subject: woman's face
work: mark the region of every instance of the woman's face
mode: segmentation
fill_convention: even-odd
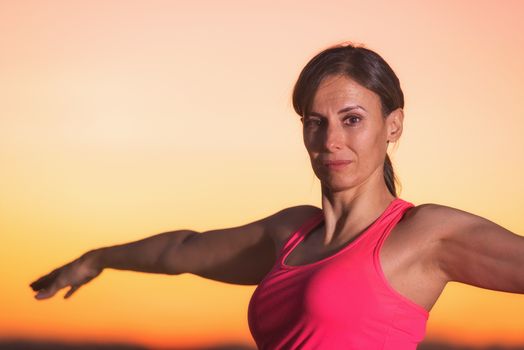
[[[387,141],[396,141],[401,134],[402,113],[400,109],[393,112],[385,119],[382,113],[380,96],[346,76],[337,75],[326,77],[320,84],[315,95],[310,114],[303,117],[303,134],[305,146],[309,154],[314,172],[324,186],[335,192],[362,185],[371,179],[379,179],[383,182],[383,164],[387,149]]]

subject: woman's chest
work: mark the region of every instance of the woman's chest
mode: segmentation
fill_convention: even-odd
[[[403,219],[393,227],[376,252],[378,268],[385,278],[390,287],[397,293],[418,305],[429,311],[437,300],[445,285],[438,273],[432,266],[436,265],[431,261],[431,249],[432,241],[429,232],[417,232],[417,225],[413,225],[409,217]],[[291,267],[301,265],[311,264],[340,255],[343,259],[345,253],[349,258],[354,252],[350,249],[355,242],[362,248],[365,244],[358,241],[360,235],[355,235],[353,239],[334,247],[325,247],[322,243],[321,227],[308,234],[309,239],[305,239],[298,243],[284,258],[283,263]],[[361,259],[366,259],[366,255],[361,252]],[[357,260],[351,257],[356,265]],[[368,253],[368,258],[373,258]]]

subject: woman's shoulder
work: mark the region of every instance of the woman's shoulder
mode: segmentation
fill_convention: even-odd
[[[318,216],[322,212],[321,208],[311,205],[298,205],[296,206],[288,207],[281,210],[275,215],[273,227],[271,234],[276,242],[282,242],[288,239],[291,234],[295,232],[308,221]]]
[[[402,221],[404,222],[404,226],[409,227],[410,230],[418,232],[424,232],[424,235],[434,235],[434,238],[440,238],[458,224],[465,222],[476,216],[476,215],[470,213],[450,206],[434,203],[422,203],[424,204],[415,205],[406,212]]]
[[[409,211],[412,217],[425,222],[433,222],[438,219],[439,220],[452,217],[450,216],[458,217],[462,216],[473,215],[472,214],[462,210],[456,208],[441,204],[433,203],[425,203],[421,204],[415,205]]]

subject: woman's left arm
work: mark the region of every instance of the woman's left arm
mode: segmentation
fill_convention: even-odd
[[[455,281],[483,288],[514,293],[524,293],[524,238],[485,218],[454,208],[438,205],[433,205],[435,217],[441,220],[439,238],[435,255],[438,265],[449,281]]]

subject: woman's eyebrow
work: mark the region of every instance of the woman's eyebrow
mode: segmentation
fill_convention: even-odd
[[[354,109],[361,109],[367,112],[367,110],[361,106],[359,105],[352,105],[354,106],[349,106],[342,109],[338,111],[338,114],[344,113],[350,111]]]
[[[338,114],[340,114],[348,112],[355,109],[361,109],[367,112],[367,110],[361,106],[359,105],[353,105],[344,108],[338,111]],[[312,110],[309,114],[309,115],[313,116],[324,117],[325,119],[325,116],[320,113],[313,111]]]

